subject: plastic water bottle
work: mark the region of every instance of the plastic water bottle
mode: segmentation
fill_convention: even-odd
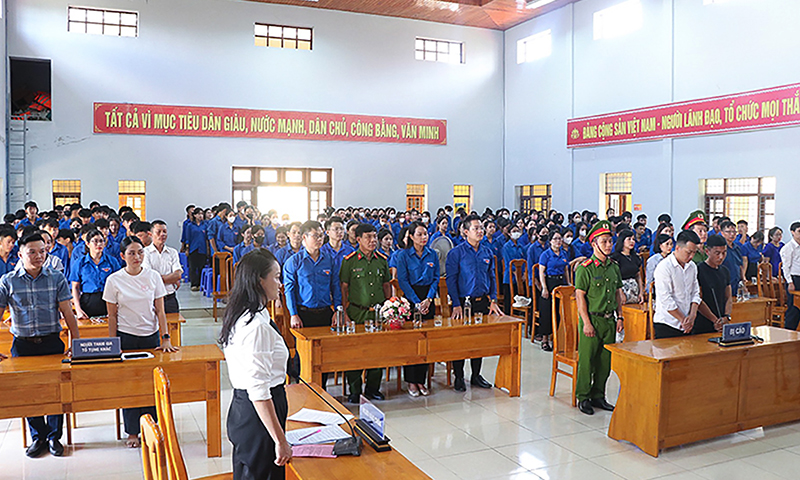
[[[344,307],[341,306],[337,307],[336,316],[336,331],[337,335],[338,335],[343,333],[344,325],[343,326],[344,320],[343,308]]]
[[[464,303],[463,308],[463,319],[465,325],[471,325],[472,321],[472,308],[471,301],[469,296],[467,296]]]
[[[413,328],[418,329],[416,328],[420,328],[423,326],[422,315],[420,311],[421,306],[420,302],[415,305],[415,309],[413,315]]]
[[[375,331],[383,331],[383,323],[381,318],[380,311],[381,305],[377,303],[374,307],[375,313]]]
[[[739,302],[746,300],[746,296],[745,298],[746,292],[746,287],[744,283],[744,281],[740,281],[738,285],[737,300]]]

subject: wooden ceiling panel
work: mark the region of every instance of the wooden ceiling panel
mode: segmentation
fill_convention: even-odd
[[[533,9],[527,8],[524,0],[317,0],[249,0],[258,2],[289,5],[397,17],[499,30],[504,30],[578,0],[556,0],[544,6]]]

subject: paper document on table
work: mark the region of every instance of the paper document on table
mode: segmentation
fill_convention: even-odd
[[[325,444],[323,445],[296,445],[292,447],[292,453],[293,457],[306,457],[329,458],[337,458],[333,453],[334,444]]]
[[[319,423],[325,425],[340,425],[346,422],[344,420],[339,414],[335,413],[304,408],[289,417],[286,420],[310,423]],[[349,420],[353,418],[353,415],[345,414],[344,416]]]
[[[293,445],[303,445],[312,444],[331,443],[341,439],[348,438],[351,436],[335,424],[331,426],[317,427],[312,427],[287,431],[286,436],[288,442]]]

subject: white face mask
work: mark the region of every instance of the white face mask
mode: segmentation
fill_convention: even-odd
[[[580,235],[581,237],[585,237],[587,235],[587,231],[585,230],[580,230]]]
[[[568,245],[571,244],[572,240],[572,237],[564,237],[563,240],[564,243]]]
[[[229,223],[233,223],[234,222],[236,217],[235,216],[231,216],[227,218]]]
[[[521,236],[522,235],[521,232],[512,232],[511,235],[510,235],[513,240],[518,240]]]
[[[510,214],[506,213],[502,214],[502,217],[506,219],[509,219],[510,218]]]

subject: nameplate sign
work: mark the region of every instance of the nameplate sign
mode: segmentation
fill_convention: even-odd
[[[331,113],[264,110],[236,108],[95,102],[93,108],[94,134],[103,134],[218,137],[337,141],[440,145],[447,145],[447,121],[443,119],[432,119]]]
[[[98,338],[76,339],[72,339],[72,355],[74,360],[101,358],[112,358],[121,356],[121,346],[119,337],[110,337],[108,338]]]
[[[723,325],[723,330],[722,341],[726,343],[740,341],[751,340],[751,322],[745,322],[743,323],[729,324]]]
[[[373,404],[370,402],[362,395],[360,401],[359,416],[361,420],[369,425],[381,439],[385,438],[385,414]]]

